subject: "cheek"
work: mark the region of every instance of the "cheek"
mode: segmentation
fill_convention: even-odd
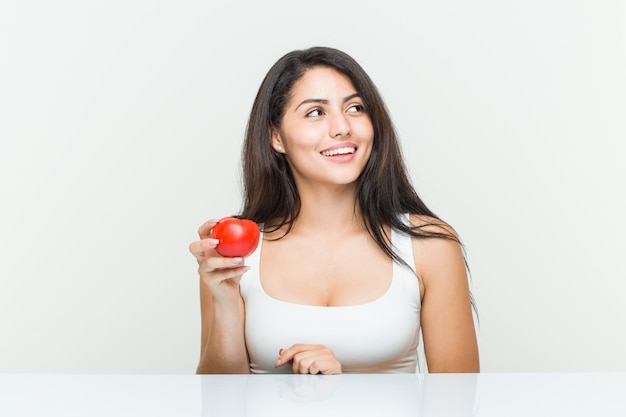
[[[352,126],[352,130],[359,133],[362,137],[367,137],[365,136],[373,137],[374,132],[374,128],[371,119],[367,116],[363,115],[363,116],[356,119]]]
[[[371,145],[373,143],[374,137],[374,131],[373,127],[371,123],[366,123],[368,124],[363,124],[356,127],[354,133],[358,135],[358,137],[362,139],[364,143]]]
[[[293,151],[296,150],[309,150],[314,148],[320,143],[321,139],[320,131],[317,129],[307,128],[303,128],[292,134],[285,137],[285,141],[287,148]]]

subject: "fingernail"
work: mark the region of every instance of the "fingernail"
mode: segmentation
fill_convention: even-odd
[[[210,247],[216,247],[218,245],[219,241],[218,239],[210,238],[208,238],[207,241]]]
[[[239,257],[234,257],[236,258],[232,258],[231,260],[233,264],[238,264],[243,262],[243,258]]]
[[[280,359],[278,359],[275,363],[275,367],[280,367],[282,365]]]

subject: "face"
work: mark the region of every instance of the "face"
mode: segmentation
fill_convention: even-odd
[[[354,185],[368,160],[371,153],[374,133],[371,120],[355,88],[346,76],[329,67],[315,67],[307,71],[302,78],[295,83],[285,109],[280,129],[272,131],[272,145],[277,152],[284,153],[291,167],[298,187],[310,185]]]

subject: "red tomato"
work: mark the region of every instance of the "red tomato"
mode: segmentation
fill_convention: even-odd
[[[219,241],[215,249],[217,253],[225,257],[246,257],[253,253],[257,246],[260,238],[260,230],[256,223],[250,220],[230,217],[226,217],[219,220],[212,230],[211,236]]]

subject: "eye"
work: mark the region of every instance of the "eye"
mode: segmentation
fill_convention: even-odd
[[[307,117],[318,117],[322,115],[323,113],[321,109],[317,108],[312,110],[307,113],[306,114]]]
[[[365,107],[361,104],[353,104],[355,105],[351,105],[347,110],[347,112],[354,113],[360,112],[364,112],[365,111]]]

